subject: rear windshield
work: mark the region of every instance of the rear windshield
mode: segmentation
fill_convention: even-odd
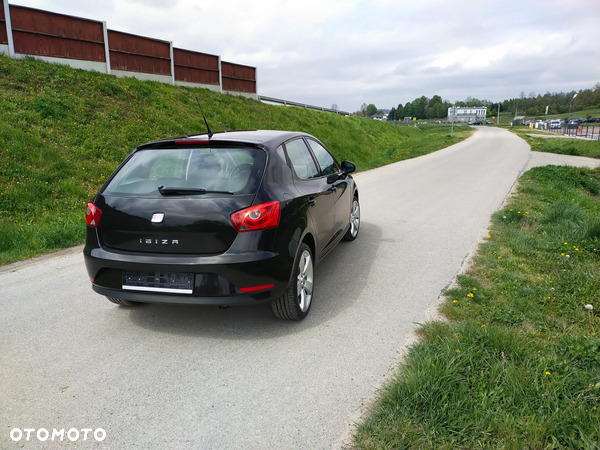
[[[138,151],[127,162],[104,189],[105,194],[113,194],[160,197],[159,187],[168,188],[203,189],[207,191],[221,191],[244,195],[255,193],[263,173],[266,159],[265,151],[255,148],[196,148],[174,149],[151,149]]]

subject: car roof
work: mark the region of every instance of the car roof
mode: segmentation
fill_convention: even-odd
[[[229,131],[215,132],[210,138],[207,133],[167,138],[154,141],[141,145],[137,148],[155,147],[156,146],[163,147],[167,145],[172,145],[179,141],[206,141],[222,143],[232,142],[239,143],[245,143],[255,145],[261,145],[269,148],[273,148],[290,139],[296,137],[313,137],[307,133],[299,132],[276,130],[245,130],[241,131]]]

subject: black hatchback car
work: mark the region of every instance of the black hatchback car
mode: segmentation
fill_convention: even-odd
[[[312,303],[315,265],[341,240],[351,241],[357,238],[360,224],[359,194],[351,174],[356,167],[348,161],[338,162],[320,141],[307,133],[257,130],[215,133],[159,140],[138,146],[115,171],[86,208],[87,233],[84,257],[93,290],[119,305],[131,306],[141,303],[199,304],[219,306],[271,302],[274,314],[281,319],[300,320],[306,316]]]

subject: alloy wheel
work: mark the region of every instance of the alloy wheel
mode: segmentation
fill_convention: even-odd
[[[298,305],[302,312],[305,312],[309,309],[312,298],[313,286],[313,266],[311,254],[306,248],[299,258],[298,267],[297,285]]]

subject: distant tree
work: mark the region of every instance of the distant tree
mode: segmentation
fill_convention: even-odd
[[[333,103],[330,109],[335,110],[333,111],[338,111],[338,106],[335,102],[334,105]]]
[[[365,117],[367,116],[367,109],[368,105],[365,103],[363,103],[360,108],[361,113],[362,111],[362,116]]]
[[[436,103],[442,104],[443,103],[442,98],[438,95],[434,95],[429,101],[428,107],[430,108],[434,107]]]
[[[411,102],[407,102],[404,107],[403,112],[403,117],[413,117],[413,109],[412,104]]]
[[[428,101],[427,97],[423,96],[419,98],[414,100],[412,104],[413,106],[413,117],[417,117],[417,119],[424,119],[427,117],[426,112]]]
[[[366,109],[366,117],[369,117],[378,113],[379,111],[375,105],[373,104],[369,104]]]
[[[536,96],[535,92],[533,91],[530,92],[528,97],[531,99],[535,98]]]
[[[521,99],[525,99],[526,95],[525,97],[525,92],[523,91],[521,91],[520,96]]]
[[[591,99],[591,106],[595,108],[600,108],[600,82],[595,84]]]
[[[396,116],[397,120],[402,121],[404,117],[405,112],[404,111],[404,106],[400,103],[397,108],[396,111]]]
[[[398,119],[396,116],[396,111],[397,111],[395,107],[392,107],[389,113],[388,112],[387,120],[389,121],[393,121]]]

